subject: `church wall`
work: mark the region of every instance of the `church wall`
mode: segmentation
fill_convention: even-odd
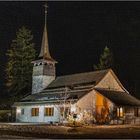
[[[59,113],[58,108],[54,105],[32,105],[28,106],[18,106],[16,110],[16,121],[19,122],[42,122],[46,123],[55,122],[59,122]],[[46,107],[54,107],[54,115],[52,116],[44,116],[44,108]],[[32,116],[31,113],[31,109],[33,108],[39,108],[39,116]],[[22,116],[21,110],[24,109],[24,113]]]
[[[76,113],[81,116],[79,117],[80,119],[85,121],[91,123],[92,120],[93,123],[99,121],[97,120],[102,118],[100,118],[101,116],[104,120],[107,116],[110,116],[112,114],[114,105],[111,101],[106,98],[94,90],[93,90],[87,94],[80,99],[78,101],[75,106],[76,106]]]
[[[32,94],[37,93],[41,91],[49,85],[55,78],[56,77],[52,76],[41,75],[39,76],[33,76],[32,85]]]
[[[39,64],[41,65],[38,64],[34,64],[33,71],[33,76],[38,76],[43,74],[44,65]]]
[[[124,91],[121,86],[120,86],[116,80],[113,76],[111,72],[108,72],[104,78],[94,87],[99,88],[106,88],[119,91]]]
[[[125,116],[125,123],[134,124],[140,124],[140,108],[136,107],[125,107],[124,110],[125,114],[124,112]],[[137,113],[135,112],[136,110],[134,109],[137,109]]]
[[[95,116],[95,109],[96,111],[95,106],[95,104],[96,100],[95,91],[93,90],[87,94],[80,99],[78,101],[75,106],[76,106],[76,112],[78,115],[80,120],[81,120],[91,123],[88,121],[93,121],[93,116]]]
[[[100,94],[101,93],[96,92],[96,121],[99,123],[103,123],[109,121],[107,122],[111,121],[109,119],[111,118],[111,114],[113,113],[114,104],[109,100],[105,97]]]

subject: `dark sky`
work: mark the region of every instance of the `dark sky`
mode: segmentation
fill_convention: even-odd
[[[123,84],[130,92],[132,94],[140,98],[140,2],[72,2],[54,2],[48,1],[48,28],[49,44],[51,55],[59,62],[57,65],[57,75],[62,75],[89,71],[93,71],[93,65],[98,63],[99,57],[103,50],[106,45],[110,48],[114,55],[115,72]],[[7,59],[6,54],[6,50],[10,48],[11,41],[15,38],[15,34],[19,27],[25,26],[31,30],[34,36],[34,41],[36,45],[36,49],[39,54],[40,47],[42,34],[44,23],[44,7],[43,9],[44,2],[0,2],[0,69],[0,80],[1,92],[3,88],[5,75],[4,69]]]

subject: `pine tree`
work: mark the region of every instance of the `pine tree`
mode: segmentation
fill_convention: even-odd
[[[32,74],[32,69],[33,65],[31,63],[32,59],[33,61],[35,57],[35,52],[33,40],[33,35],[32,35],[30,30],[26,29],[23,25],[22,29],[21,27],[16,34],[16,39],[12,40],[11,47],[7,52],[8,59],[7,68],[6,66],[7,81],[6,85],[7,85],[9,93],[13,94],[17,97],[21,97],[25,94],[26,94],[31,90]]]
[[[104,49],[103,54],[100,55],[99,64],[95,65],[94,64],[94,69],[97,70],[101,70],[111,68],[113,67],[113,55],[109,48],[106,46]]]

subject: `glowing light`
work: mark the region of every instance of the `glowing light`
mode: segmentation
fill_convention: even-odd
[[[82,118],[82,113],[81,113],[77,115],[77,120],[81,120]]]
[[[121,106],[120,111],[120,117],[123,117],[123,108]]]
[[[123,109],[122,107],[118,108],[117,109],[117,116],[119,117],[123,117],[124,114]]]
[[[21,113],[21,109],[19,108],[18,107],[16,111],[18,115],[19,114]]]
[[[72,105],[71,108],[71,112],[76,112],[76,108],[75,105]]]
[[[118,107],[117,109],[117,115],[119,118],[120,115],[120,111]]]

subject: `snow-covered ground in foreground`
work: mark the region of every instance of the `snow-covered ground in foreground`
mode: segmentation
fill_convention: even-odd
[[[85,126],[73,128],[72,127],[60,126],[49,126],[45,124],[22,124],[16,123],[12,124],[4,123],[0,124],[0,139],[4,139],[5,137],[14,139],[23,139],[46,138],[54,138],[52,139],[58,138],[62,138],[60,139],[67,138],[93,138],[106,138],[111,139],[113,138],[126,139],[130,138],[133,139],[135,138],[140,139],[140,125],[99,125]]]

